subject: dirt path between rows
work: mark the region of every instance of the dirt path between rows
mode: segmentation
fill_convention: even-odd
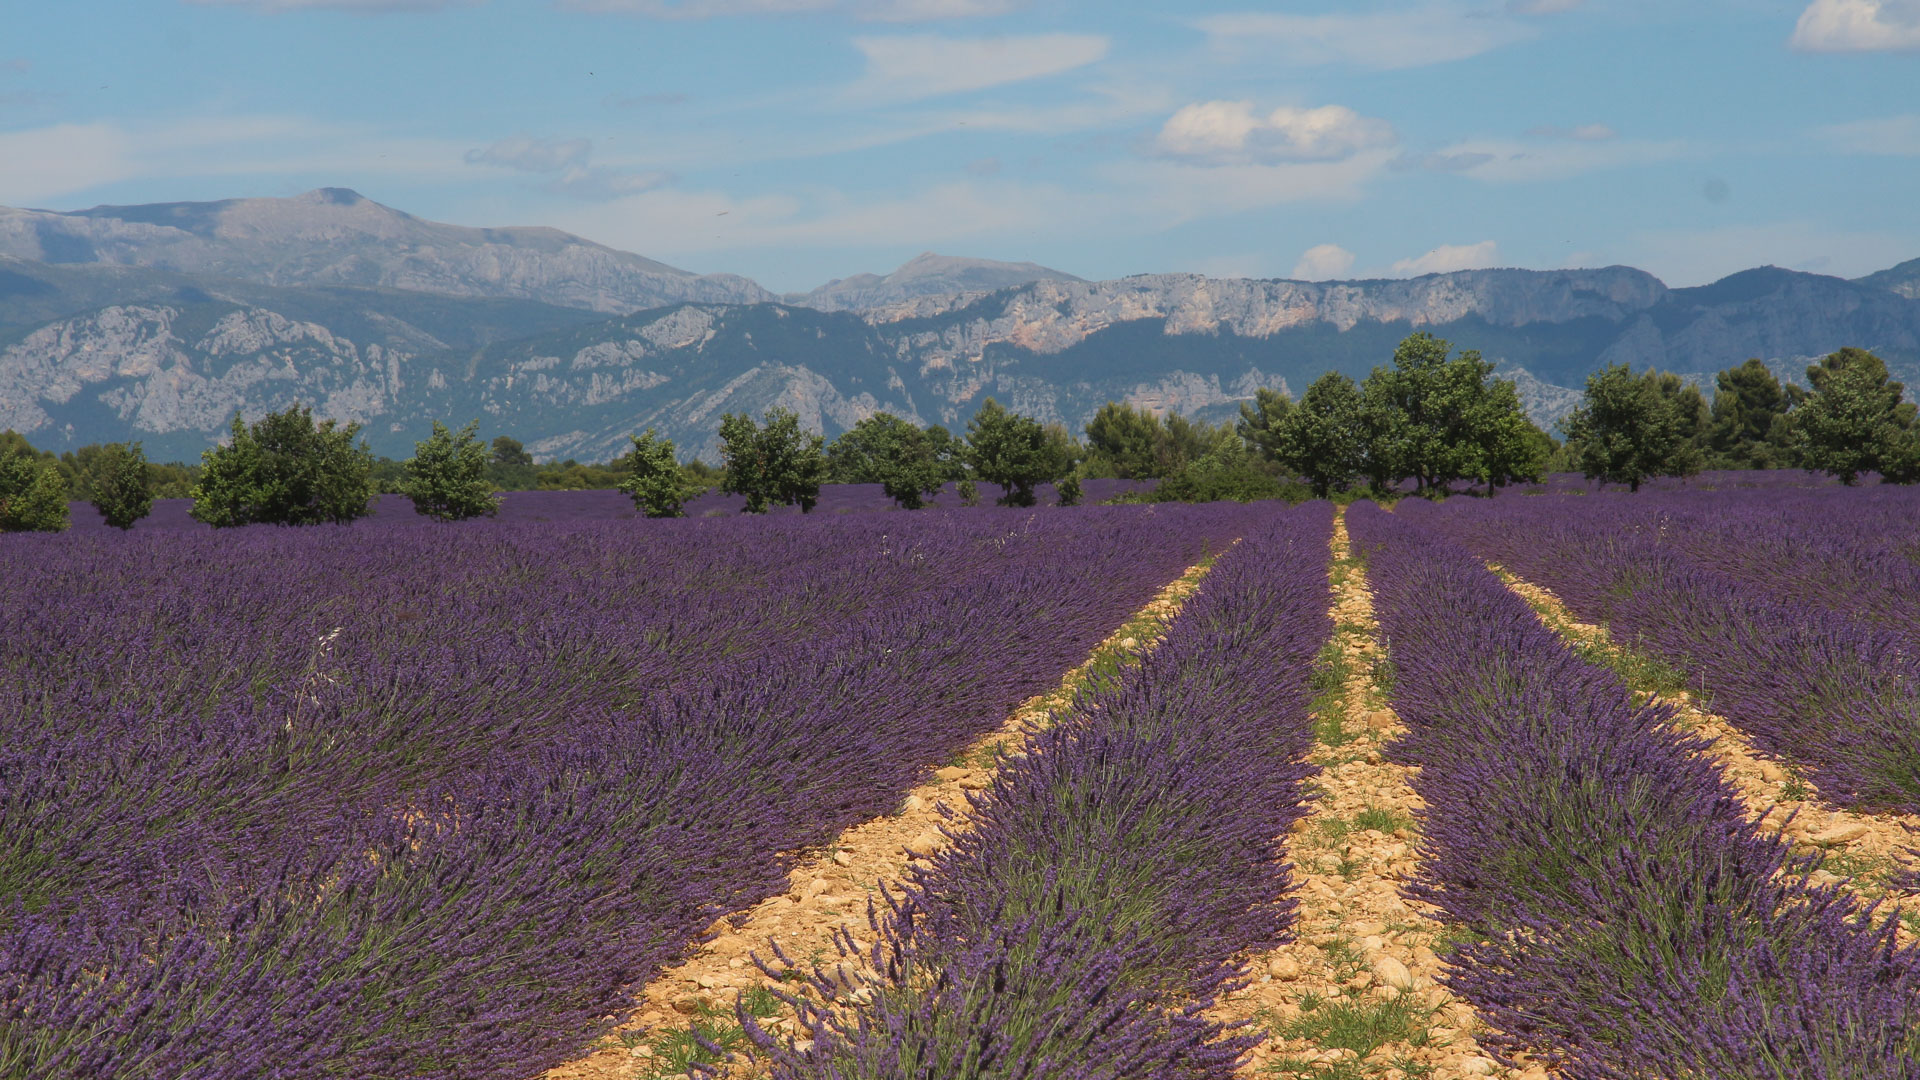
[[[1815,883],[1832,884],[1848,878],[1854,891],[1904,912],[1903,940],[1912,941],[1920,927],[1920,891],[1893,887],[1896,879],[1913,866],[1912,848],[1920,844],[1920,816],[1892,814],[1860,814],[1821,803],[1816,788],[1790,765],[1760,754],[1728,719],[1701,708],[1687,690],[1670,685],[1657,687],[1634,675],[1639,669],[1632,654],[1613,643],[1605,627],[1579,621],[1552,592],[1489,563],[1513,591],[1532,605],[1542,622],[1595,661],[1615,669],[1634,691],[1655,695],[1676,706],[1679,725],[1713,741],[1712,753],[1751,810],[1775,827],[1782,827],[1802,853],[1822,852],[1826,857],[1825,867],[1812,875]]]
[[[756,955],[771,962],[775,943],[786,956],[802,964],[829,965],[840,957],[833,939],[843,927],[863,946],[872,944],[867,901],[902,878],[910,860],[932,855],[946,844],[940,832],[966,828],[964,815],[947,816],[941,809],[966,810],[968,793],[989,787],[999,752],[1016,750],[1029,724],[1067,706],[1093,670],[1109,668],[1152,647],[1209,569],[1211,560],[1188,569],[1103,642],[1053,689],[1026,701],[994,732],[981,738],[931,780],[905,795],[898,813],[850,827],[823,853],[792,870],[789,891],[715,923],[709,930],[718,935],[685,962],[662,973],[636,996],[633,1014],[592,1054],[547,1071],[544,1080],[649,1080],[683,1075],[683,1068],[670,1056],[696,1018],[712,1016],[714,1025],[730,1028],[733,1005],[740,995],[773,985],[750,959]],[[770,1016],[761,1022],[772,1031],[793,1032],[792,1016],[764,997]],[[734,1066],[730,1075],[744,1078],[760,1074],[755,1064]]]
[[[1481,1028],[1471,1007],[1438,986],[1445,929],[1424,908],[1401,898],[1400,884],[1415,875],[1416,813],[1425,805],[1410,785],[1413,769],[1383,761],[1381,747],[1404,729],[1387,706],[1374,676],[1381,653],[1370,595],[1360,565],[1350,560],[1344,511],[1335,523],[1333,579],[1335,638],[1317,668],[1313,761],[1324,768],[1309,817],[1296,825],[1291,841],[1300,901],[1295,942],[1252,959],[1253,985],[1231,995],[1214,1013],[1222,1020],[1251,1020],[1275,1036],[1254,1051],[1241,1072],[1247,1077],[1436,1080],[1489,1076],[1545,1080],[1546,1068],[1507,1069],[1482,1052],[1473,1035]]]

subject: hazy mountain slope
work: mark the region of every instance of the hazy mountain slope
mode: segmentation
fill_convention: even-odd
[[[1859,284],[1886,289],[1910,299],[1920,299],[1920,259],[1914,259],[1855,280]]]
[[[389,290],[200,286],[161,276],[87,285],[89,289],[201,289],[103,307],[12,330],[0,339],[0,421],[55,449],[103,439],[143,438],[160,457],[195,453],[220,431],[236,406],[250,415],[299,399],[339,417],[364,421],[376,450],[403,456],[435,417],[457,423],[478,416],[486,433],[513,433],[544,458],[603,459],[625,448],[625,435],[652,426],[710,459],[719,415],[785,405],[831,436],[878,409],[959,429],[986,396],[1077,429],[1108,399],[1225,418],[1260,385],[1299,391],[1328,369],[1363,378],[1410,331],[1429,330],[1497,361],[1535,418],[1551,426],[1576,402],[1586,375],[1612,361],[1703,378],[1754,355],[1796,378],[1809,360],[1848,343],[1873,348],[1909,383],[1920,373],[1920,302],[1873,285],[1764,267],[1701,288],[1670,289],[1641,271],[1618,267],[1583,271],[1480,270],[1403,280],[1314,283],[1151,275],[1104,282],[1042,280],[985,294],[923,296],[857,313],[784,305],[673,304],[611,320],[514,301],[472,301]],[[59,277],[75,268],[0,264],[0,312],[46,302],[37,285],[85,291]]]
[[[828,311],[863,310],[898,304],[924,297],[972,296],[1041,280],[1078,282],[1082,279],[1029,262],[1013,263],[938,255],[930,252],[919,255],[887,275],[861,274],[829,282],[805,294],[791,294],[785,298],[790,303]]]
[[[531,299],[557,305],[620,313],[678,301],[759,302],[773,297],[753,282],[734,275],[698,275],[548,228],[470,228],[430,222],[376,203],[346,189],[327,188],[292,197],[96,208],[68,213],[0,208],[0,254],[56,264],[99,263],[234,278],[275,285],[320,284],[378,286],[462,296]]]

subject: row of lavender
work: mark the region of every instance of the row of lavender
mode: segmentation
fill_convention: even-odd
[[[1818,519],[1850,511],[1855,504],[1817,496],[1791,528],[1735,499],[1729,517],[1746,522],[1706,542],[1685,535],[1690,525],[1620,499],[1537,498],[1476,505],[1403,504],[1398,513],[1433,525],[1522,577],[1551,589],[1581,618],[1607,625],[1617,639],[1680,669],[1710,707],[1744,730],[1760,750],[1801,766],[1829,802],[1872,810],[1920,813],[1920,654],[1912,626],[1897,630],[1846,615],[1858,597],[1880,588],[1871,581],[1853,582],[1821,604],[1793,596],[1818,578],[1845,579],[1846,571],[1809,554]],[[1734,552],[1702,558],[1712,544],[1766,550],[1769,536],[1780,537],[1774,551],[1784,560],[1769,574]],[[1902,535],[1911,530],[1910,501],[1881,499]],[[1836,545],[1830,557],[1845,566],[1863,558],[1864,542],[1856,537],[1853,548]]]
[[[1473,1004],[1493,1030],[1484,1041],[1498,1052],[1543,1054],[1568,1078],[1611,1080],[1656,1076],[1873,1080],[1920,1077],[1920,951],[1896,946],[1894,919],[1879,920],[1842,889],[1809,886],[1806,862],[1747,813],[1699,739],[1676,731],[1667,706],[1639,704],[1612,673],[1579,659],[1471,554],[1404,516],[1359,503],[1348,517],[1357,552],[1365,559],[1393,671],[1393,703],[1410,730],[1392,752],[1419,769],[1415,786],[1425,801],[1422,876],[1409,890],[1474,939],[1450,957],[1447,984]]]
[[[1310,662],[1331,631],[1326,571],[1332,512],[1326,504],[1311,504],[1260,526],[1214,568],[1153,653],[1111,683],[1082,697],[1001,768],[992,787],[972,800],[972,827],[873,917],[877,937],[866,958],[877,985],[850,984],[841,971],[815,980],[823,1005],[805,1004],[812,1046],[799,1052],[761,1033],[777,1077],[843,1080],[909,1077],[1230,1078],[1253,1038],[1224,1030],[1202,1013],[1241,977],[1234,955],[1284,943],[1295,908],[1281,840],[1304,814],[1302,784],[1317,771],[1307,763]]]
[[[901,792],[1067,668],[1186,565],[1238,535],[1249,517],[1240,508],[1109,509],[1074,512],[543,526],[489,523],[459,530],[250,530],[238,537],[175,533],[15,538],[0,553],[0,606],[11,618],[0,660],[0,1077],[519,1077],[571,1056],[600,1034],[635,983],[679,955],[713,917],[780,891],[796,854],[894,806]]]

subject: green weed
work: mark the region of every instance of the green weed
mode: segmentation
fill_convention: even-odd
[[[1308,1040],[1324,1048],[1352,1050],[1363,1059],[1387,1044],[1413,1041],[1428,1035],[1432,1010],[1417,1003],[1411,994],[1385,1001],[1336,1001],[1301,1015],[1283,1026],[1279,1031],[1284,1038]]]
[[[643,1077],[659,1078],[683,1074],[694,1064],[718,1064],[726,1055],[743,1046],[746,1040],[745,1031],[734,1021],[734,1012],[730,1008],[702,1005],[696,1013],[696,1019],[686,1027],[658,1032],[650,1038],[638,1032],[621,1032],[621,1040],[627,1047],[647,1044],[654,1054],[648,1063],[650,1071],[642,1073]],[[766,989],[756,988],[741,995],[740,1002],[748,1016],[761,1019],[778,1015],[780,1002]],[[723,1053],[718,1055],[701,1045],[701,1040],[721,1048]]]

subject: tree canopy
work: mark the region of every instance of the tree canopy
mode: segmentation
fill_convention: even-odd
[[[824,437],[800,428],[797,413],[775,406],[764,413],[763,424],[756,424],[749,415],[724,414],[719,431],[725,474],[721,490],[746,497],[746,513],[764,513],[770,504],[798,505],[805,514],[817,504],[820,487],[827,475],[828,465],[823,451]]]
[[[429,439],[417,442],[415,456],[405,464],[405,478],[399,492],[411,501],[416,512],[442,522],[495,515],[501,502],[489,477],[490,449],[476,438],[477,418],[453,433],[439,420],[433,421]]]
[[[360,425],[337,426],[333,419],[315,422],[309,409],[295,402],[280,412],[267,414],[249,426],[236,411],[228,443],[202,454],[202,473],[192,492],[192,517],[216,527],[261,523],[301,525],[325,522],[345,523],[367,515],[375,492],[371,479],[373,458],[366,444],[354,442]]]
[[[1564,426],[1584,474],[1603,483],[1621,483],[1636,491],[1647,478],[1663,475],[1682,476],[1698,471],[1701,460],[1691,440],[1698,433],[1700,396],[1696,387],[1690,396],[1677,388],[1678,377],[1651,371],[1635,376],[1626,364],[1613,365],[1587,378],[1584,403],[1572,413]]]
[[[1074,467],[1069,438],[1063,446],[1064,429],[1052,434],[1035,419],[1009,411],[989,396],[968,424],[966,459],[971,470],[981,480],[1002,488],[999,504],[1011,506],[1031,506],[1036,503],[1035,486],[1063,477]]]
[[[1790,443],[1796,464],[1811,471],[1830,473],[1849,486],[1857,483],[1862,473],[1878,471],[1888,480],[1908,483],[1920,477],[1920,455],[1915,446],[1915,404],[1903,401],[1904,385],[1891,379],[1883,361],[1871,352],[1850,346],[1828,355],[1806,370],[1812,390],[1792,415]]]

